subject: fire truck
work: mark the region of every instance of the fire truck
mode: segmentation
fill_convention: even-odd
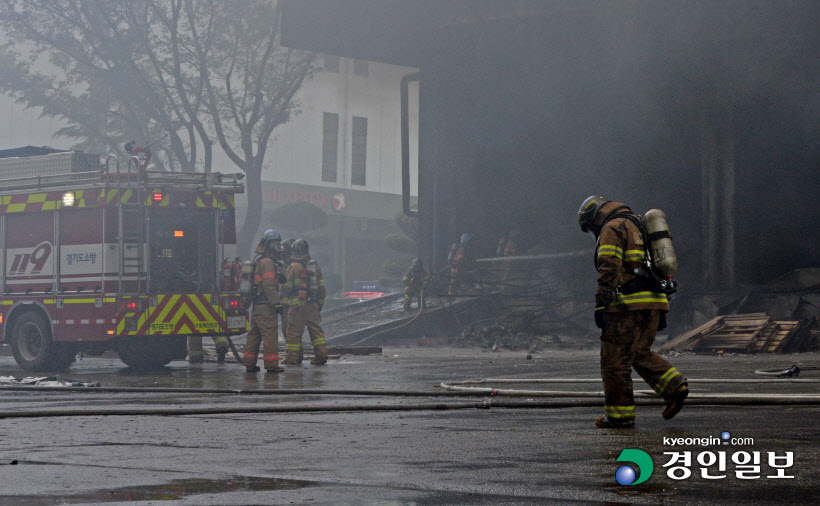
[[[0,309],[0,340],[11,348],[18,366],[28,371],[65,370],[79,353],[94,356],[114,350],[125,364],[139,370],[156,369],[187,355],[187,336],[237,335],[248,331],[248,314],[238,290],[239,280],[230,276],[224,261],[236,256],[235,194],[243,192],[242,174],[148,172],[138,157],[132,156],[122,171],[118,159],[110,155],[102,165],[100,156],[66,152],[33,157],[0,159],[0,263],[2,270]]]

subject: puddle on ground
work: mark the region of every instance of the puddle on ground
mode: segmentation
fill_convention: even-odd
[[[181,479],[158,485],[148,485],[99,490],[80,494],[41,496],[18,496],[0,495],[0,503],[31,506],[59,504],[100,503],[134,501],[180,500],[184,497],[200,494],[210,494],[243,491],[266,491],[299,489],[318,485],[318,482],[311,481],[245,476],[235,476],[222,480],[198,479]]]

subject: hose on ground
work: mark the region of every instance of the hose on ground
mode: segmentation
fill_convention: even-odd
[[[445,390],[463,392],[461,393],[480,392],[494,396],[531,397],[571,397],[578,398],[603,397],[603,392],[500,389],[491,387],[473,386],[466,385],[483,385],[494,383],[585,383],[601,381],[593,378],[552,378],[544,379],[534,378],[530,379],[520,378],[485,378],[487,379],[442,382],[438,385]],[[690,393],[687,402],[694,401],[754,405],[775,405],[779,402],[811,405],[820,404],[820,394],[784,393]],[[733,379],[703,378],[701,379],[687,379],[688,383],[743,383],[766,384],[802,383],[819,383],[820,379]],[[638,390],[633,392],[636,398],[658,398],[657,394],[650,390]]]
[[[244,365],[244,361],[242,357],[240,355],[233,342],[231,338],[231,336],[226,336],[229,347],[237,361],[240,365]]]
[[[486,397],[484,393],[467,394],[451,391],[380,390],[346,389],[237,389],[158,387],[67,387],[4,385],[0,387],[0,392],[7,391],[69,392],[98,393],[128,393],[189,394],[218,395],[277,396],[304,395],[349,396],[446,397]]]
[[[808,366],[800,367],[794,364],[792,366],[786,369],[775,368],[771,369],[759,369],[754,372],[755,375],[774,377],[798,377],[801,371],[814,370],[820,370],[820,366]]]
[[[584,383],[600,384],[601,380],[596,378],[487,378],[483,379],[441,382],[438,386],[445,389],[432,391],[417,390],[377,389],[244,389],[210,388],[154,387],[62,387],[27,385],[0,385],[0,391],[76,392],[91,393],[139,393],[224,395],[269,396],[313,395],[338,396],[455,397],[487,396],[495,392],[504,392],[503,396],[516,392],[522,392],[521,396],[536,393],[552,393],[556,396],[569,392],[562,391],[514,390],[500,390],[492,388],[476,388],[469,385],[486,385],[490,383],[526,384],[550,383],[555,384]],[[749,379],[696,378],[686,380],[690,383],[747,384],[769,384],[820,383],[820,378]],[[578,392],[585,396],[596,392]]]
[[[351,346],[357,346],[377,336],[390,331],[393,331],[411,324],[420,317],[425,307],[425,302],[424,293],[427,285],[424,285],[420,293],[419,300],[419,306],[417,314],[411,319],[398,325],[384,329],[368,336],[352,344]]]
[[[489,398],[479,401],[427,403],[372,404],[265,406],[185,407],[181,408],[96,408],[74,409],[20,410],[8,410],[0,411],[0,419],[5,418],[83,417],[90,416],[171,416],[194,415],[249,414],[297,413],[364,412],[378,411],[387,412],[503,408],[508,409],[556,409],[567,408],[600,407],[600,399],[588,400],[513,401]],[[753,403],[749,403],[749,394],[738,397],[728,397],[719,395],[694,398],[690,395],[686,406],[719,405],[737,405],[741,406],[756,405],[820,405],[820,396],[815,395],[794,399],[787,397],[771,395],[755,398]],[[659,399],[635,399],[636,405],[659,405],[664,402]]]
[[[601,383],[601,378],[484,378],[486,379],[455,381],[448,381],[438,385],[445,389],[447,387],[443,385],[463,385],[496,383],[520,384],[551,383],[563,384],[572,383]],[[771,379],[733,378],[695,378],[693,379],[687,379],[687,383],[738,383],[769,384],[804,383],[820,383],[820,378],[785,378]],[[633,380],[638,380],[638,378],[633,378]]]

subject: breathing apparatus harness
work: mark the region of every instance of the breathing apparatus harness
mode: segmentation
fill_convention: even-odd
[[[246,300],[246,307],[248,307],[251,303],[260,302],[260,303],[268,301],[267,296],[262,289],[261,291],[255,281],[255,275],[259,262],[264,258],[270,258],[278,267],[280,264],[273,254],[267,250],[263,253],[255,256],[252,261],[250,278],[251,282],[250,286],[250,290]]]
[[[649,246],[651,241],[661,238],[672,238],[668,231],[662,231],[649,235],[640,216],[635,214],[625,205],[614,210],[601,226],[601,230],[612,220],[622,218],[629,220],[638,228],[640,236],[644,241],[645,256],[642,265],[634,268],[631,274],[636,275],[633,279],[616,288],[616,293],[627,295],[642,291],[658,292],[670,295],[677,291],[677,284],[674,280],[662,278],[655,273]],[[594,261],[597,269],[597,258],[600,245],[600,232],[596,242]]]
[[[318,302],[318,263],[313,259],[308,256],[306,261],[304,258],[296,261],[303,267],[299,274],[297,290],[297,297],[308,302]]]

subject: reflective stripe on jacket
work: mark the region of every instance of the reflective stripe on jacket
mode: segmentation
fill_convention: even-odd
[[[272,305],[279,304],[281,301],[277,272],[277,268],[275,263],[271,258],[263,257],[258,262],[255,269],[253,282],[258,288],[257,293],[262,294],[267,298],[267,302]]]
[[[303,256],[292,256],[292,262],[287,269],[285,276],[286,280],[280,290],[285,304],[296,306],[304,305],[308,298],[308,285],[306,264],[311,260],[310,256],[305,255]],[[326,290],[321,269],[317,263],[316,272],[318,289],[315,297],[320,306],[324,305],[324,301],[326,294]]]
[[[617,217],[606,223],[600,232],[596,256],[596,266],[599,274],[596,295],[596,309],[605,308],[607,312],[616,312],[648,309],[669,310],[668,300],[665,294],[653,291],[642,290],[625,294],[619,293],[619,288],[636,278],[635,269],[643,270],[643,264],[646,254],[646,247],[640,230],[630,219]]]

